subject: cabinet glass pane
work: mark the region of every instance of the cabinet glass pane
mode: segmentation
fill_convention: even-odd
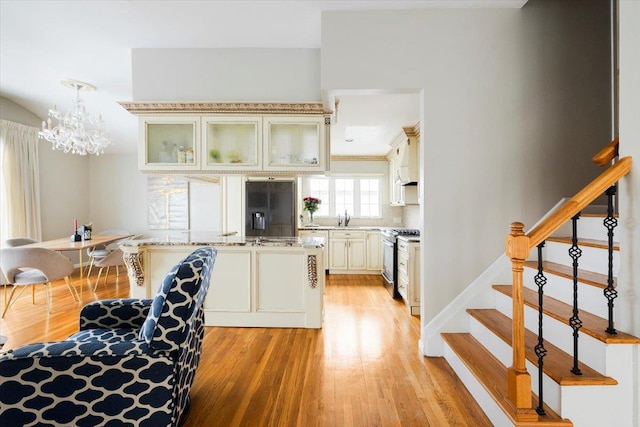
[[[319,161],[319,125],[315,123],[271,123],[269,127],[269,145],[270,153],[269,165],[317,165]]]
[[[226,164],[244,164],[257,165],[257,123],[209,123],[207,126],[207,165]]]
[[[194,147],[194,124],[156,123],[147,123],[146,127],[147,159],[147,163],[189,164],[195,164]]]

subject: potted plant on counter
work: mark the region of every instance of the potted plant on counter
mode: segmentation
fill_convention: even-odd
[[[303,198],[304,206],[303,210],[308,211],[309,215],[309,224],[306,226],[317,226],[314,223],[314,213],[318,210],[321,200],[314,197],[308,196]]]

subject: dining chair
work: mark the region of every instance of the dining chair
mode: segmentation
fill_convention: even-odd
[[[18,237],[16,238],[12,238],[5,240],[5,246],[8,247],[17,247],[34,243],[38,243],[39,241],[38,240],[24,237]]]
[[[94,287],[93,291],[95,292],[99,283],[103,271],[106,267],[106,272],[104,281],[105,285],[107,283],[109,271],[110,267],[116,267],[116,277],[120,276],[119,275],[119,266],[124,265],[124,252],[119,248],[109,253],[106,257],[98,259],[94,264],[95,266],[100,268]]]
[[[74,299],[79,300],[78,292],[72,287],[69,277],[74,272],[74,265],[68,258],[58,252],[43,248],[28,248],[17,247],[0,249],[0,267],[5,279],[5,308],[2,314],[2,319],[8,310],[22,294],[27,287],[43,284],[49,312],[51,312],[51,282],[64,279]],[[7,300],[6,296],[7,285],[12,285],[13,289]],[[15,299],[14,298],[17,288],[21,288]]]
[[[39,242],[40,241],[35,239],[24,237],[18,237],[16,238],[12,238],[5,240],[5,247],[17,247]],[[0,275],[0,279],[4,285],[4,297],[5,303],[7,300],[7,293],[6,280],[4,276]],[[35,303],[35,290],[33,286],[31,287],[32,299],[32,303]],[[26,268],[21,270],[27,270]]]
[[[94,293],[97,288],[102,272],[106,268],[106,272],[104,282],[106,284],[108,277],[110,267],[116,267],[116,277],[119,277],[119,266],[125,265],[123,256],[124,256],[123,252],[119,247],[110,252],[106,257],[102,257],[96,260],[93,265],[100,268],[94,287]],[[121,240],[115,243],[119,244],[125,241],[136,240],[134,239],[140,238],[143,234],[138,234],[125,239]]]
[[[89,268],[86,277],[90,276],[92,269],[96,260],[104,258],[108,256],[110,252],[111,252],[117,248],[120,241],[116,241],[108,244],[109,245],[102,245],[96,246],[92,248],[87,248],[87,254],[90,260]],[[102,231],[96,234],[99,235],[128,235],[131,233],[127,230],[121,229],[111,229],[109,230]]]

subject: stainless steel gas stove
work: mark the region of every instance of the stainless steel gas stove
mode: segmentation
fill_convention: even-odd
[[[420,236],[420,229],[395,228],[381,230],[383,249],[383,272],[382,274],[385,280],[385,286],[393,298],[402,298],[398,291],[397,274],[398,270],[397,249],[397,236]]]

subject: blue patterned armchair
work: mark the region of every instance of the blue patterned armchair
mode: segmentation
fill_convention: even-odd
[[[27,345],[0,356],[0,425],[4,427],[15,426],[176,426],[187,415],[190,403],[189,393],[200,358],[204,331],[203,302],[208,290],[216,252],[214,248],[203,248],[194,251],[168,273],[154,299],[123,299],[98,301],[85,306],[80,313],[80,331],[63,341]]]

